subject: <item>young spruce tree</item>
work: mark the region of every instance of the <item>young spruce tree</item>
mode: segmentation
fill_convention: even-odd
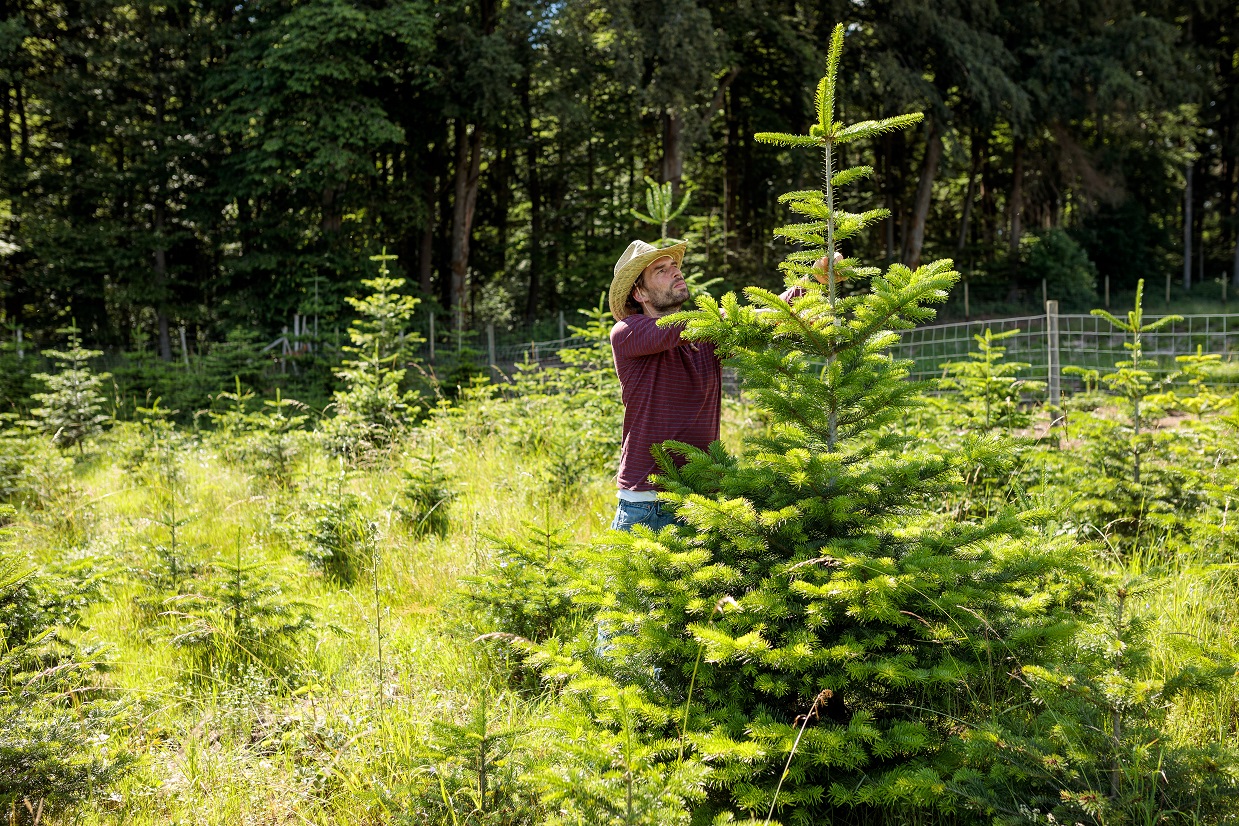
[[[333,393],[335,416],[323,424],[323,433],[329,448],[335,452],[357,457],[391,445],[420,412],[415,393],[405,388],[406,365],[413,362],[416,348],[423,340],[419,334],[407,330],[418,302],[417,298],[399,293],[405,279],[390,277],[387,262],[396,258],[384,252],[370,259],[379,262],[379,277],[361,281],[372,292],[364,298],[348,297],[347,301],[359,314],[348,330],[351,344],[341,348],[348,355],[337,372],[347,388]]]
[[[102,355],[102,351],[88,349],[82,346],[80,330],[73,321],[70,326],[59,331],[68,335],[68,350],[44,350],[43,355],[53,360],[58,368],[56,373],[38,373],[33,376],[45,383],[47,391],[32,396],[41,405],[31,411],[36,426],[51,434],[54,442],[61,446],[76,446],[80,454],[85,440],[99,433],[109,417],[102,412],[105,398],[101,389],[104,381],[111,376],[107,373],[97,374],[89,366],[89,360]]]
[[[804,288],[790,303],[763,289],[747,288],[748,306],[729,293],[720,302],[700,296],[697,310],[673,315],[665,323],[686,325],[685,339],[714,341],[768,421],[767,429],[736,455],[717,442],[706,452],[670,442],[659,449],[661,484],[680,521],[655,535],[644,529],[609,536],[593,563],[606,571],[602,617],[611,635],[585,676],[560,648],[542,647],[540,663],[584,695],[599,678],[638,688],[665,716],[649,714],[651,737],[672,736],[683,746],[668,756],[668,777],[685,760],[711,767],[704,803],[682,796],[700,824],[731,812],[760,822],[772,816],[784,824],[946,822],[976,804],[956,793],[958,776],[986,772],[965,765],[967,733],[996,718],[1015,689],[1007,672],[1062,631],[1043,583],[1053,582],[1065,555],[1044,544],[1034,552],[1027,518],[1010,511],[982,522],[953,522],[925,506],[956,484],[964,458],[910,442],[894,426],[919,397],[906,365],[888,354],[898,332],[930,319],[958,277],[948,260],[913,268],[893,263],[884,274],[849,257],[834,263],[836,247],[887,215],[885,209],[851,214],[840,207],[838,190],[873,173],[870,167],[838,169],[840,146],[918,123],[919,113],[847,125],[835,119],[836,81],[843,41],[843,26],[835,28],[816,98],[818,119],[808,135],[758,133],[759,141],[822,153],[823,188],[786,194],[780,200],[808,221],[778,229],[780,235],[804,245],[781,265],[790,285]],[[865,288],[844,295],[833,276],[823,285],[806,276],[824,255],[831,271]],[[996,449],[982,440],[974,452]]]

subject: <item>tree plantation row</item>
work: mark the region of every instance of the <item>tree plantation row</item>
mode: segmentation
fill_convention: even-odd
[[[644,228],[630,212],[642,206],[645,176],[692,198],[670,231],[692,241],[693,264],[728,287],[777,284],[773,266],[787,249],[769,233],[788,216],[777,195],[804,187],[817,168],[796,154],[763,149],[753,136],[764,131],[802,132],[815,116],[808,90],[821,71],[820,50],[837,19],[848,23],[842,107],[856,121],[914,109],[927,113],[921,127],[850,144],[847,161],[874,166],[873,190],[893,219],[858,245],[866,259],[909,263],[952,256],[969,283],[974,307],[1027,305],[1046,280],[1051,298],[1092,307],[1099,278],[1129,292],[1140,277],[1215,298],[1220,278],[1237,278],[1237,12],[1230,2],[1047,4],[972,0],[948,6],[912,2],[643,0],[548,2],[479,0],[236,4],[6,0],[0,18],[0,319],[43,348],[72,316],[90,341],[109,347],[144,347],[170,361],[183,326],[190,342],[220,341],[243,330],[271,342],[296,314],[321,318],[324,330],[348,325],[344,300],[370,271],[366,258],[386,247],[397,257],[392,267],[441,313],[441,326],[509,325],[592,304],[619,250]]]

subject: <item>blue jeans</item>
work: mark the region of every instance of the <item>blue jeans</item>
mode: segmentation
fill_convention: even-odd
[[[615,530],[630,531],[632,527],[638,524],[644,525],[655,532],[674,521],[674,515],[660,502],[634,502],[619,500],[617,510],[611,528]]]

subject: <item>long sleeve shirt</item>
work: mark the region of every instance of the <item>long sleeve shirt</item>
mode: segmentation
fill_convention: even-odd
[[[610,332],[615,368],[621,384],[624,413],[622,448],[616,483],[621,490],[648,491],[655,489],[647,478],[658,469],[651,453],[651,446],[667,440],[675,440],[703,449],[719,437],[721,390],[721,365],[712,342],[689,342],[681,339],[682,325],[659,327],[656,319],[637,313],[617,322]],[[792,288],[780,296],[788,301],[804,293],[801,288]]]

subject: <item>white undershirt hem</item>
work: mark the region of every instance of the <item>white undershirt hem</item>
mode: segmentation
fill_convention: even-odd
[[[654,502],[658,500],[657,491],[634,491],[620,488],[617,492],[617,498],[623,501],[630,502]]]

